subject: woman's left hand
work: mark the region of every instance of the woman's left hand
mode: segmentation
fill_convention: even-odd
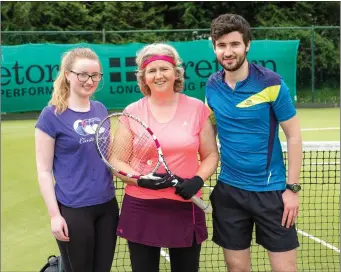
[[[204,182],[202,178],[198,176],[195,176],[191,178],[187,179],[183,179],[179,177],[175,176],[178,179],[179,183],[176,187],[176,189],[175,194],[176,194],[182,197],[183,199],[188,200],[194,196],[202,187],[204,184]]]

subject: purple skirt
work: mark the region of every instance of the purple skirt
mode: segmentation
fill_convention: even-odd
[[[175,248],[192,247],[194,236],[198,245],[208,238],[208,236],[205,219],[205,213],[199,208],[191,202],[183,202],[166,199],[142,199],[133,197],[129,195],[125,194],[122,205],[121,213],[117,230],[117,235],[129,241],[155,247]]]

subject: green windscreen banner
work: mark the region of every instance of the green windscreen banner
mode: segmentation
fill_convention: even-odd
[[[129,104],[143,97],[138,87],[135,74],[137,69],[135,61],[136,53],[146,44],[134,43],[123,45],[91,44],[30,44],[15,46],[2,46],[1,85],[1,112],[22,112],[42,110],[50,100],[53,89],[53,82],[58,73],[62,55],[67,51],[77,47],[88,47],[94,50],[99,56],[103,69],[104,77],[94,95],[94,99],[102,102],[109,110],[116,109],[123,109]],[[206,40],[183,42],[168,42],[177,49],[183,61],[184,74],[185,78],[184,93],[205,101],[205,84],[210,75],[221,69],[216,59],[211,41]],[[295,40],[284,41],[264,40],[252,41],[250,50],[247,57],[249,61],[266,67],[280,74],[290,88],[292,99],[296,101],[296,74],[297,56],[299,41]]]

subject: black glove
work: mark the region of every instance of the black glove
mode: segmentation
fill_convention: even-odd
[[[154,175],[150,175],[144,178],[141,178],[137,180],[137,186],[145,188],[155,190],[163,189],[175,186],[174,185],[173,178],[171,178],[169,174],[152,174]]]
[[[177,176],[174,177],[180,182],[176,185],[176,189],[175,194],[179,195],[180,196],[184,199],[187,200],[194,196],[200,189],[204,184],[204,182],[202,178],[198,176],[195,176],[191,178],[187,179],[183,179]]]

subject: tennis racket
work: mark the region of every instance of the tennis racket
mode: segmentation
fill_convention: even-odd
[[[158,140],[150,128],[138,118],[127,113],[113,113],[102,120],[96,129],[95,138],[97,150],[105,164],[111,169],[119,174],[127,177],[136,179],[145,178],[155,179],[154,173],[159,169],[160,165],[163,165],[167,173],[172,177],[174,177],[166,163]],[[207,214],[212,211],[211,206],[198,197],[194,196],[190,199]],[[173,181],[175,187],[179,182],[175,177]]]

